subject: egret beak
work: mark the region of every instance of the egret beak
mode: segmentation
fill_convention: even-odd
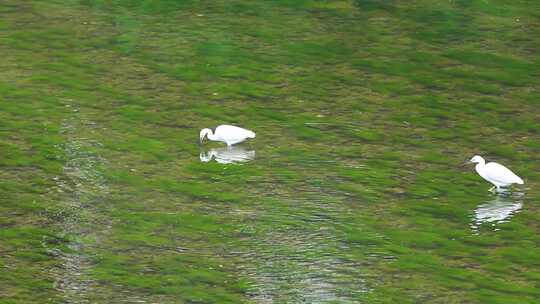
[[[472,163],[469,159],[469,161],[467,161],[461,164],[460,167],[464,167],[471,164]]]

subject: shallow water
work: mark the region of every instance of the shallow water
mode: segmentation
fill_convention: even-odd
[[[0,213],[0,303],[535,303],[539,296],[539,134],[540,62],[538,58],[540,7],[534,2],[482,1],[418,2],[386,1],[69,1],[8,1],[0,5],[0,22],[3,59],[0,63]],[[506,165],[524,179],[526,184],[498,194],[469,167],[459,166],[476,153]],[[239,125],[255,131],[257,138],[230,148],[218,143],[198,144],[198,130],[224,123]]]

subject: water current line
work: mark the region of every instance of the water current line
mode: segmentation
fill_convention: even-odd
[[[107,183],[100,169],[106,161],[94,151],[102,143],[81,135],[90,133],[96,124],[74,116],[62,124],[60,132],[66,139],[65,143],[58,146],[65,160],[63,168],[63,176],[53,178],[56,184],[55,191],[60,192],[59,210],[55,216],[61,237],[68,240],[67,249],[56,248],[51,245],[46,245],[49,252],[61,260],[61,267],[52,270],[55,281],[55,286],[63,295],[64,303],[90,303],[89,296],[95,283],[87,274],[92,266],[91,256],[86,252],[87,240],[97,240],[107,227],[111,227],[96,213],[100,203],[105,200],[109,192]]]

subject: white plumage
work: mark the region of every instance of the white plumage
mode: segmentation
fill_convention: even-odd
[[[497,191],[501,187],[505,187],[515,183],[518,184],[524,184],[523,180],[509,169],[502,165],[494,162],[491,162],[486,164],[484,159],[480,156],[476,155],[469,161],[476,164],[475,168],[478,174],[483,178],[497,187]]]
[[[216,128],[214,133],[211,129],[205,128],[200,131],[200,142],[202,143],[206,136],[209,140],[223,142],[230,146],[244,141],[249,138],[255,138],[255,133],[249,130],[235,126],[229,125],[221,125]]]

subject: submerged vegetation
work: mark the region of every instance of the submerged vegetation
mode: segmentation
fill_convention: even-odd
[[[0,268],[0,303],[397,303],[532,303],[540,297],[539,207],[540,97],[540,2],[495,0],[449,1],[304,0],[236,1],[125,0],[6,1],[0,4],[2,55],[0,74]],[[240,125],[256,132],[258,137],[245,145],[257,153],[255,159],[238,165],[199,161],[198,130],[223,123]],[[490,187],[470,169],[458,166],[476,153],[505,164],[525,179],[525,185],[499,197],[486,191]]]

